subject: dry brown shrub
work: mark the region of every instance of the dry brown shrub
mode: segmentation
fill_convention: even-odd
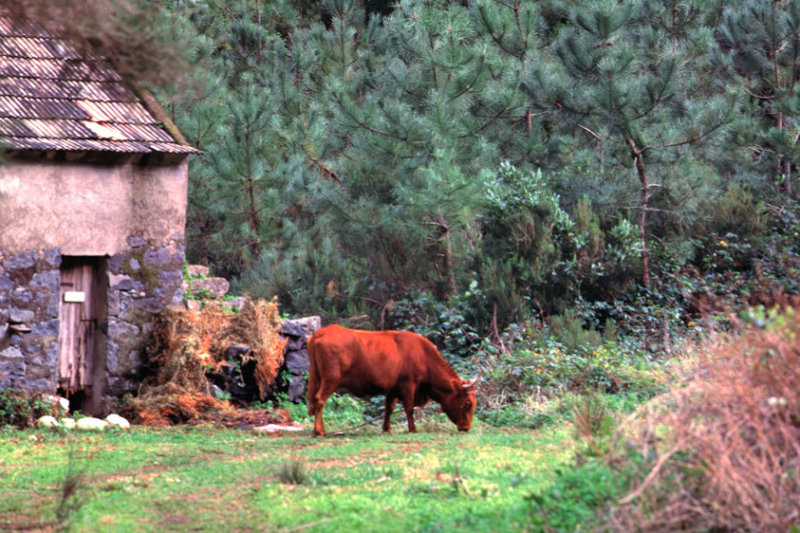
[[[276,301],[252,300],[248,297],[240,311],[227,325],[223,334],[223,339],[228,345],[237,343],[246,345],[250,347],[250,352],[244,356],[245,360],[252,359],[256,360],[255,376],[262,401],[273,383],[283,362],[283,357],[286,340],[280,338],[278,331],[281,322]]]
[[[126,399],[122,412],[139,424],[159,426],[191,422],[204,418],[214,417],[213,411],[233,409],[228,403],[209,395],[209,383],[206,376],[208,370],[226,363],[225,352],[231,344],[244,344],[252,348],[244,358],[256,361],[256,381],[263,401],[267,391],[274,383],[283,361],[284,340],[279,337],[280,320],[276,302],[255,301],[248,299],[238,315],[217,306],[208,306],[198,311],[172,307],[154,319],[151,339],[146,349],[149,370],[148,377],[143,380],[136,397]]]
[[[712,530],[731,531],[787,531],[800,522],[800,317],[790,309],[765,328],[749,328],[736,335],[719,337],[700,348],[698,367],[685,382],[646,407],[623,428],[628,449],[637,448],[645,459],[645,468],[630,460],[630,453],[612,458],[619,469],[641,470],[629,495],[621,500],[609,525],[610,529],[638,531]]]

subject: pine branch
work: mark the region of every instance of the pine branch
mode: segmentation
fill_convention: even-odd
[[[344,104],[343,100],[337,95],[335,95],[335,99],[341,105],[340,109],[357,124],[362,128],[372,133],[373,133],[388,137],[395,138],[404,142],[422,142],[422,139],[411,138],[406,135],[404,136],[381,130],[372,127],[354,115]]]

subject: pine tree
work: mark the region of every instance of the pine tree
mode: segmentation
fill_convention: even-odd
[[[596,2],[591,8],[576,9],[551,46],[552,61],[540,67],[534,67],[526,86],[529,96],[537,109],[552,116],[552,127],[559,132],[567,131],[575,139],[583,138],[596,153],[597,174],[615,179],[631,192],[638,190],[636,205],[641,246],[642,284],[650,284],[648,213],[653,212],[652,202],[655,195],[675,197],[675,192],[685,186],[685,176],[674,177],[674,165],[685,165],[693,157],[693,147],[708,141],[710,136],[730,121],[734,105],[724,99],[719,88],[701,84],[696,77],[706,66],[707,58],[699,51],[712,45],[712,33],[700,24],[662,26],[663,19],[650,16],[660,4],[655,2]],[[683,1],[684,7],[676,12],[691,14],[691,3]],[[632,171],[636,178],[636,186],[628,179]]]
[[[398,4],[391,16],[358,28],[359,13],[334,11],[331,36],[325,44],[323,56],[331,66],[325,71],[338,74],[327,78],[333,101],[334,118],[349,143],[337,171],[345,184],[351,202],[358,204],[362,220],[355,222],[352,212],[343,227],[353,232],[346,240],[367,243],[382,271],[392,275],[381,281],[388,285],[404,286],[426,284],[442,298],[454,293],[464,269],[469,250],[481,168],[493,167],[504,155],[523,162],[538,148],[538,133],[519,85],[526,55],[533,51],[538,20],[532,6],[515,12],[500,2],[480,1],[466,9],[453,3],[408,1]],[[340,44],[359,40],[357,49]],[[351,25],[347,34],[343,24]]]
[[[800,1],[749,0],[741,3],[733,3],[724,11],[724,21],[720,29],[721,43],[733,60],[734,67],[744,86],[748,96],[753,100],[759,119],[758,123],[748,125],[751,136],[750,152],[756,155],[759,161],[766,164],[768,174],[774,176],[788,194],[792,194],[792,170],[800,156],[800,146],[798,142],[800,103],[800,89],[797,84],[800,74]]]

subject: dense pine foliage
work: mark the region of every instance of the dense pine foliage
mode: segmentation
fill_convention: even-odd
[[[671,335],[689,332],[697,316],[708,309],[763,303],[797,291],[800,220],[796,202],[800,96],[796,87],[800,62],[800,1],[596,1],[404,0],[392,3],[349,0],[175,0],[166,3],[172,33],[190,45],[193,84],[173,93],[169,110],[190,142],[205,152],[192,161],[187,249],[190,261],[207,263],[253,297],[278,297],[282,312],[316,313],[364,327],[414,327],[456,340],[455,353],[514,323],[552,323],[563,330],[632,335],[666,347]]]

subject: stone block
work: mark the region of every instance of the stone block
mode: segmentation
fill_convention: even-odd
[[[59,268],[62,262],[62,257],[61,252],[59,248],[53,248],[55,249],[46,250],[44,253],[44,260],[51,268],[55,269]]]
[[[53,337],[57,338],[59,334],[60,322],[57,318],[52,320],[48,320],[32,324],[32,333],[40,337]]]
[[[187,265],[187,272],[189,277],[193,277],[197,278],[204,277],[209,277],[209,267],[201,265]]]
[[[318,316],[311,316],[297,319],[284,321],[281,325],[279,332],[284,335],[299,337],[312,335],[315,332],[321,327],[321,318]]]
[[[61,297],[59,292],[52,292],[47,298],[46,310],[47,316],[54,318],[58,317],[59,313],[60,301]]]
[[[241,297],[237,297],[224,301],[224,305],[233,309],[241,310],[244,306],[246,301],[245,297],[239,296]]]
[[[230,287],[229,281],[223,278],[203,278],[205,279],[190,280],[191,291],[195,294],[205,292],[207,291],[211,298],[216,299],[220,298],[226,295]]]
[[[118,291],[108,291],[107,298],[107,312],[109,316],[114,317],[118,316],[120,312],[120,297]]]
[[[306,393],[307,379],[303,376],[293,376],[290,382],[288,392],[289,399],[294,403],[300,403],[304,401]]]
[[[10,346],[0,352],[0,388],[16,386],[17,382],[26,374],[26,366],[23,354],[18,347]]]
[[[121,254],[116,254],[110,257],[108,261],[108,268],[111,273],[118,273],[122,271],[123,264],[127,259],[127,255],[119,253]]]
[[[285,364],[287,369],[294,374],[301,374],[308,371],[309,367],[309,359],[307,350],[298,350],[296,351],[290,351],[285,353]]]
[[[172,254],[165,249],[161,249],[157,250],[149,250],[145,252],[143,259],[145,264],[151,266],[160,265],[164,265],[173,262],[174,258]]]
[[[304,335],[299,337],[295,336],[283,336],[287,341],[284,350],[287,352],[300,350],[304,349],[307,345],[307,337]]]
[[[61,276],[59,270],[49,270],[34,274],[31,283],[30,282],[31,287],[45,289],[52,292],[58,292],[60,289]]]
[[[134,248],[139,248],[146,245],[146,241],[143,236],[139,235],[132,235],[127,237],[126,241],[129,247]]]
[[[35,319],[35,315],[34,311],[26,309],[21,309],[13,307],[9,310],[8,320],[12,323],[22,324],[31,322]]]
[[[10,257],[4,261],[4,266],[7,271],[11,271],[34,267],[38,260],[38,252],[26,252],[24,253]]]
[[[127,336],[134,336],[139,334],[140,328],[133,324],[120,320],[110,319],[108,323],[109,324],[108,333],[109,337],[116,339],[120,339]]]
[[[10,277],[4,275],[0,275],[0,290],[4,290],[6,291],[11,290],[13,289],[15,285],[13,281],[12,281]]]

